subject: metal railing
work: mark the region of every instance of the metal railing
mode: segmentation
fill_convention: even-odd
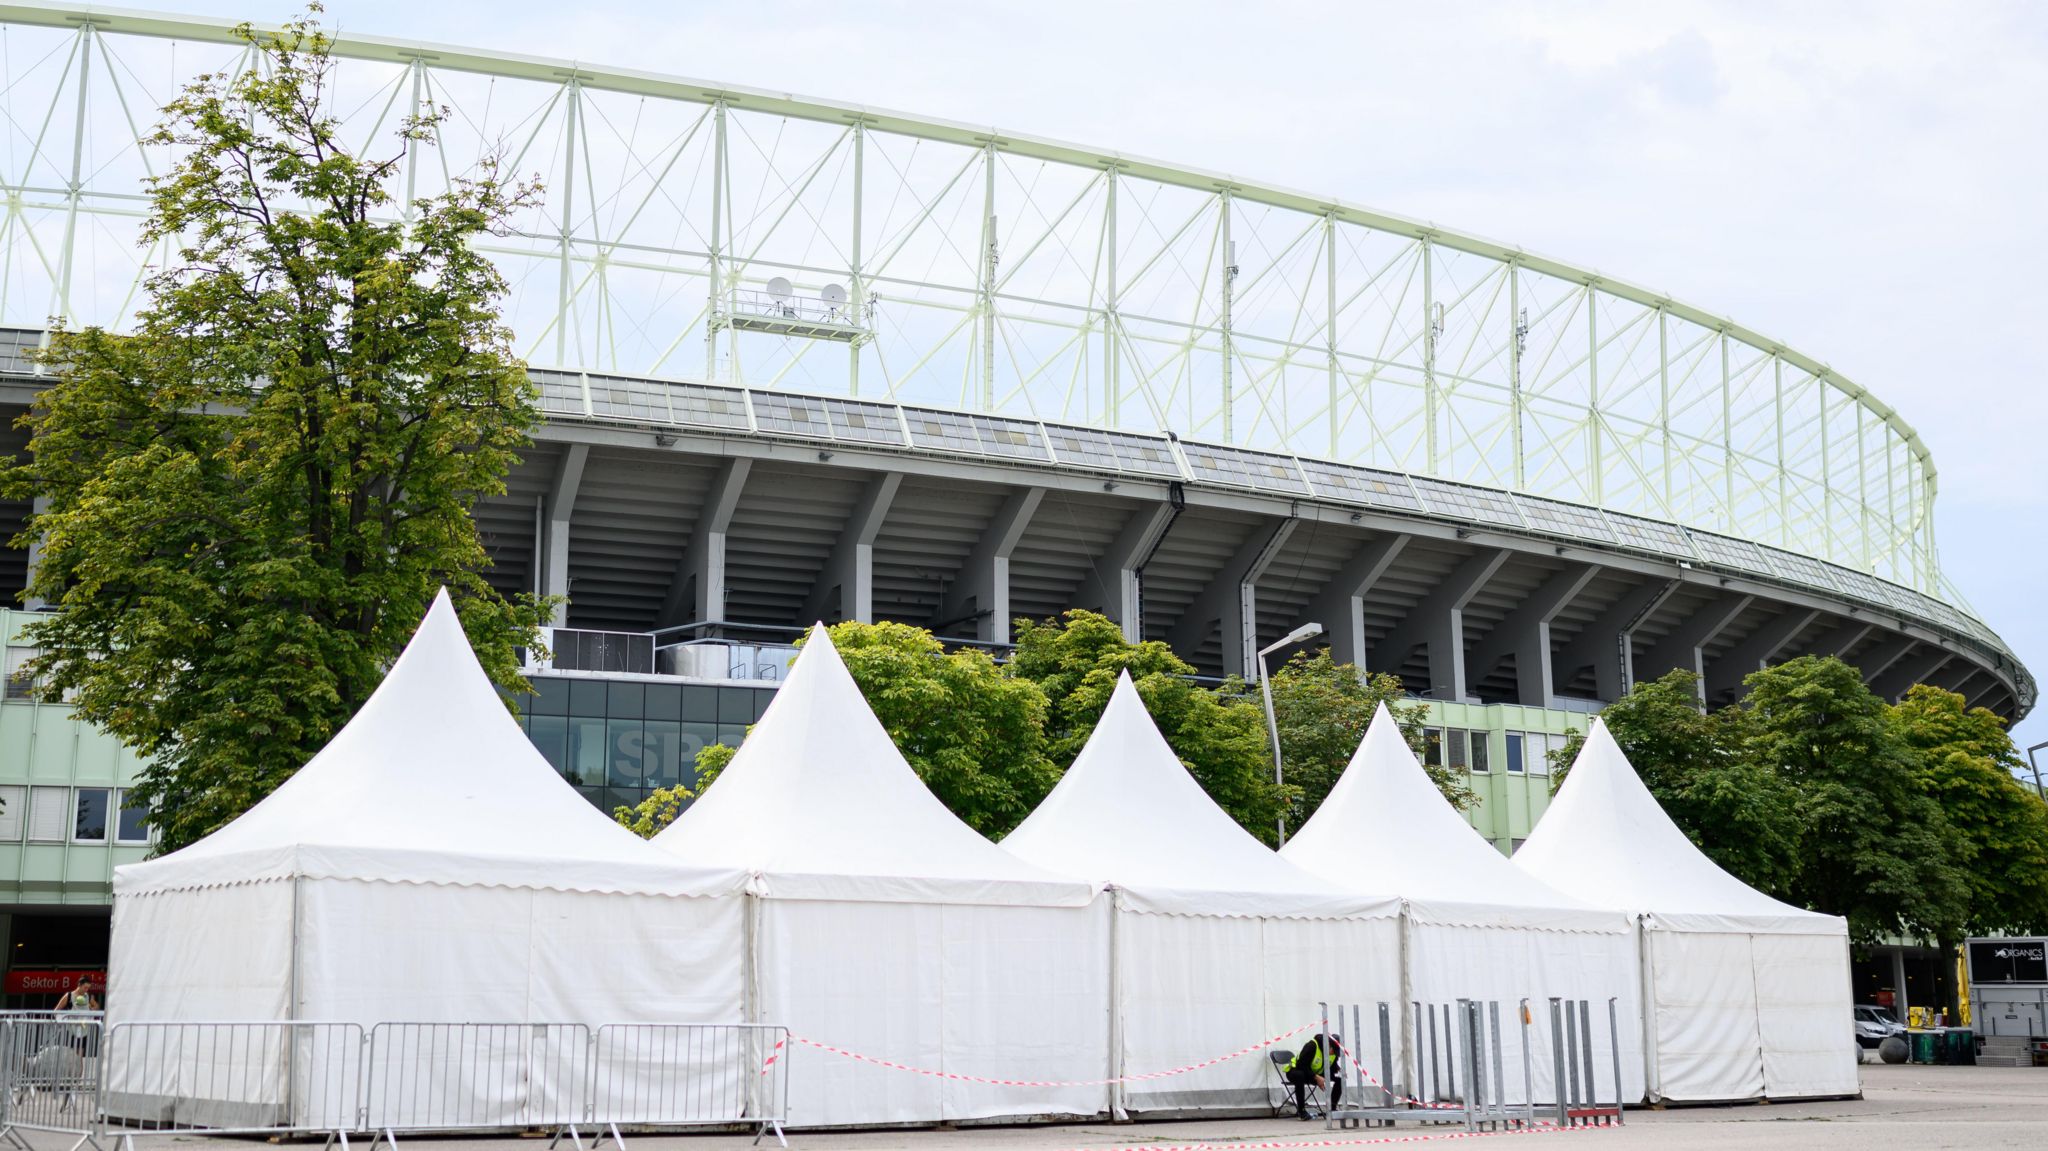
[[[0,1138],[21,1145],[15,1130],[75,1134],[73,1149],[112,1138],[129,1148],[140,1136],[185,1134],[321,1136],[346,1147],[351,1133],[373,1132],[372,1147],[396,1143],[400,1133],[550,1130],[582,1147],[585,1127],[623,1146],[623,1130],[711,1126],[754,1127],[756,1141],[772,1130],[781,1141],[789,1107],[788,1032],[780,1026],[731,1024],[612,1024],[593,1029],[581,1024],[389,1022],[369,1026],[328,1022],[123,1022],[108,1028],[98,1014],[59,1012],[0,1012]]]

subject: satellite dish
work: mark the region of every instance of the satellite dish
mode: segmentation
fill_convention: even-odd
[[[776,276],[767,281],[765,289],[770,298],[779,302],[788,300],[792,294],[792,284],[786,277]]]
[[[847,292],[844,287],[836,283],[828,283],[821,288],[819,293],[821,301],[828,305],[836,307],[844,304],[847,298]]]

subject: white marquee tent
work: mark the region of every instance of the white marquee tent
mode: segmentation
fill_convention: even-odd
[[[811,1040],[920,1068],[1010,1079],[1063,1080],[1108,1078],[1109,908],[1098,887],[1033,866],[1003,851],[956,818],[920,781],[873,714],[823,628],[817,627],[767,711],[715,782],[654,843],[679,860],[707,869],[744,868],[755,893],[752,1015]],[[803,1126],[913,1122],[1046,1114],[1095,1115],[1109,1106],[1106,1087],[990,1086],[899,1071],[800,1048],[795,1059],[804,1088],[792,1119]]]
[[[444,590],[380,686],[347,725],[283,786],[227,826],[177,853],[116,869],[108,999],[111,1021],[425,1021],[582,1023],[728,1021],[739,1017],[743,995],[744,873],[736,868],[688,868],[628,834],[578,796],[530,744],[481,669]],[[533,1099],[510,1096],[464,1102],[472,1116],[517,1115]],[[109,1084],[115,1093],[149,1094],[147,1083]]]
[[[1513,862],[1525,872],[1588,903],[1637,915],[1642,923],[1644,997],[1649,1006],[1647,1078],[1655,1098],[1690,1101],[1847,1095],[1858,1092],[1846,920],[1799,909],[1759,893],[1715,865],[1671,822],[1604,726],[1596,721],[1563,786]]]
[[[1426,774],[1383,704],[1346,770],[1316,813],[1282,850],[1281,856],[1324,878],[1357,890],[1396,892],[1403,900],[1407,985],[1402,1002],[1449,1003],[1461,998],[1499,1002],[1509,1100],[1521,1102],[1519,1000],[1530,999],[1535,1034],[1534,1089],[1537,1100],[1551,1100],[1547,997],[1590,1000],[1601,1101],[1610,1097],[1613,1074],[1606,1001],[1617,998],[1624,1096],[1641,1099],[1642,1083],[1634,933],[1627,916],[1576,901],[1515,868],[1452,807]]]
[[[1026,861],[1115,885],[1115,1042],[1120,1074],[1159,1072],[1203,1060],[1318,1019],[1317,1000],[1368,1003],[1399,998],[1398,901],[1385,897],[1362,896],[1309,874],[1258,842],[1214,803],[1168,746],[1127,673],[1121,675],[1090,739],[1056,788],[1001,846]],[[1260,1105],[1269,1099],[1273,1075],[1262,1055],[1232,1060],[1191,1074],[1132,1086],[1120,1098],[1121,1107],[1136,1111]],[[1297,1047],[1313,1031],[1289,1037]]]

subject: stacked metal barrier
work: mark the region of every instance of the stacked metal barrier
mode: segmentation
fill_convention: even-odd
[[[1362,1079],[1348,1104],[1326,1109],[1327,1128],[1413,1123],[1464,1126],[1467,1131],[1526,1129],[1548,1121],[1560,1127],[1621,1124],[1624,1112],[1617,999],[1607,1001],[1613,1094],[1604,1103],[1596,1074],[1590,1001],[1550,998],[1554,1104],[1541,1110],[1552,1118],[1540,1120],[1535,1095],[1533,1019],[1528,998],[1514,1005],[1521,1025],[1522,1104],[1509,1104],[1499,1002],[1461,999],[1451,1003],[1412,1003],[1413,1035],[1407,1065],[1398,1067],[1393,1051],[1397,1029],[1389,1003],[1377,1003],[1379,1074],[1375,1077],[1350,1046],[1336,1054]],[[1323,1005],[1322,1036],[1332,1035],[1332,1022],[1356,1042],[1364,1038],[1359,1005],[1345,1005]]]
[[[1555,1111],[1558,1126],[1620,1125],[1624,1119],[1617,999],[1610,998],[1607,1003],[1614,1092],[1611,1105],[1599,1102],[1589,1000],[1549,999],[1556,1092]]]

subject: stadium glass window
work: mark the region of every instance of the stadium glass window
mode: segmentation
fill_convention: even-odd
[[[1469,769],[1469,761],[1467,753],[1468,741],[1468,732],[1462,729],[1446,729],[1444,734],[1445,744],[1445,757],[1447,765],[1454,769]]]
[[[1504,771],[1513,774],[1519,774],[1524,772],[1523,760],[1524,742],[1524,734],[1517,732],[1506,732],[1505,737],[1506,747],[1504,761]]]
[[[119,793],[120,802],[116,824],[116,843],[129,845],[146,844],[150,842],[152,833],[147,805],[130,789],[122,789]]]
[[[27,821],[27,789],[19,785],[0,785],[0,842],[18,842],[22,837]]]
[[[75,793],[72,841],[79,843],[105,843],[108,839],[112,792],[105,788],[78,788]]]
[[[1443,762],[1443,747],[1445,739],[1444,728],[1425,728],[1424,737],[1423,762],[1427,766],[1441,766]]]
[[[1471,770],[1476,773],[1485,773],[1490,771],[1490,732],[1474,730],[1470,734]]]

